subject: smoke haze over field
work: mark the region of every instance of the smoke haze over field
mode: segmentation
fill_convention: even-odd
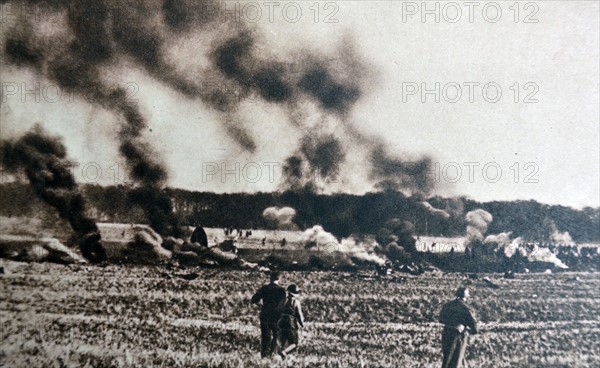
[[[315,249],[327,252],[333,254],[337,253],[349,255],[360,260],[383,265],[386,260],[373,253],[376,243],[368,244],[355,239],[354,237],[344,238],[340,241],[332,234],[328,232],[320,225],[315,225],[302,233],[302,241],[306,249]]]
[[[524,37],[497,41],[496,34],[514,31],[514,24],[501,22],[480,30],[477,40],[463,38],[469,24],[399,23],[381,18],[398,10],[401,3],[341,3],[332,23],[324,22],[322,6],[318,15],[301,3],[303,17],[296,23],[283,20],[277,7],[274,21],[270,21],[264,8],[260,20],[251,24],[243,14],[239,20],[219,11],[220,2],[175,0],[126,2],[4,1],[1,43],[3,65],[2,134],[17,138],[38,121],[51,133],[63,135],[71,157],[79,163],[98,162],[104,171],[99,184],[115,184],[110,172],[115,162],[126,166],[126,179],[141,190],[130,201],[145,210],[149,221],[162,234],[177,233],[177,221],[161,192],[167,186],[222,192],[249,192],[305,189],[324,193],[398,190],[413,194],[470,195],[477,199],[530,199],[579,206],[598,206],[598,167],[597,88],[597,50],[572,49],[572,38],[586,45],[598,44],[596,4],[547,4],[546,20],[535,33],[523,27]],[[496,104],[485,104],[478,93],[475,103],[422,103],[420,93],[403,100],[403,82],[424,83],[429,91],[435,82],[460,84],[473,79],[480,84],[495,81],[503,87],[503,100]],[[203,162],[278,163],[278,180],[221,180],[220,174],[203,183]],[[526,105],[512,101],[508,87],[531,80],[542,86],[537,104]],[[39,83],[42,97],[49,82],[61,89],[62,101],[34,103],[33,83]],[[486,182],[480,170],[487,162],[498,162],[503,170],[500,182]],[[464,171],[455,185],[444,180],[444,164],[455,161]],[[537,183],[523,184],[527,162],[538,166]],[[473,184],[467,178],[464,162],[478,162]],[[442,186],[431,179],[436,170],[442,176]],[[508,47],[512,51],[498,56],[497,47]],[[565,78],[562,71],[570,69],[577,78]],[[568,94],[584,96],[575,105]],[[512,58],[527,55],[518,66]],[[23,3],[26,16],[16,14]],[[577,120],[579,129],[571,130],[571,122]],[[555,147],[570,146],[566,153]],[[531,41],[541,46],[531,51]],[[530,136],[526,143],[516,138]],[[578,178],[566,182],[556,178]],[[217,12],[205,11],[215,5]]]
[[[29,7],[37,7],[45,21],[48,14],[59,17],[59,21],[46,24],[56,32],[50,33],[38,30],[32,20],[14,24],[4,42],[4,55],[13,66],[29,68],[93,104],[97,104],[113,112],[124,121],[118,136],[120,153],[127,165],[129,177],[140,187],[130,200],[144,209],[154,229],[162,235],[178,235],[177,222],[167,201],[160,193],[168,178],[168,169],[143,135],[149,127],[148,119],[128,97],[126,87],[107,82],[105,67],[115,67],[124,60],[132,61],[150,76],[189,99],[190,104],[201,104],[218,116],[224,130],[242,150],[253,153],[258,149],[254,136],[246,127],[238,111],[243,99],[254,98],[278,106],[289,115],[286,129],[306,129],[300,102],[312,104],[323,118],[345,123],[349,114],[362,95],[368,73],[366,65],[352,47],[350,38],[341,39],[345,44],[342,55],[330,60],[321,54],[310,52],[299,59],[291,55],[277,56],[266,48],[262,36],[248,25],[218,21],[202,13],[203,7],[194,2],[167,0],[161,8],[154,2],[138,2],[134,7],[101,1],[86,5],[77,3],[38,4],[33,1],[23,1]],[[304,135],[297,143],[297,152],[287,159],[284,182],[292,189],[307,188],[315,190],[316,175],[326,180],[337,174],[346,157],[342,142],[351,138],[342,131],[336,135],[313,132]],[[431,187],[423,175],[427,162],[407,165],[378,146],[377,150],[371,147],[372,179],[389,180],[391,176],[401,174],[408,179],[406,183],[395,183],[395,189],[408,188],[427,191]],[[168,53],[169,46],[181,38],[192,34],[197,38],[200,48],[193,50],[209,62],[202,68],[182,68]],[[216,76],[234,88],[234,93],[214,86],[207,89],[202,80]],[[371,136],[371,146],[380,140]],[[220,35],[210,33],[216,26]]]

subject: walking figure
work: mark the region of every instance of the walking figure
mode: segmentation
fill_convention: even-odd
[[[281,313],[281,306],[286,297],[286,292],[284,288],[279,285],[280,272],[274,271],[270,273],[270,283],[261,287],[251,298],[251,303],[258,304],[262,299],[262,307],[259,318],[260,319],[261,341],[261,357],[270,357],[277,349],[277,327]]]
[[[301,303],[296,297],[300,290],[295,284],[290,284],[287,288],[287,296],[281,309],[281,316],[278,323],[278,337],[281,350],[280,354],[284,359],[297,348],[299,341],[299,328],[304,327],[304,318],[301,307]]]
[[[470,295],[469,289],[460,286],[455,293],[456,298],[444,304],[439,317],[439,321],[445,325],[442,334],[442,343],[443,361],[442,368],[459,368],[463,366],[465,353],[468,340],[468,334],[477,334],[476,321],[471,310],[467,305],[466,302]]]

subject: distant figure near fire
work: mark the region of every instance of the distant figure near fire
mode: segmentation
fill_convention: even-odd
[[[200,223],[194,230],[191,236],[190,241],[190,242],[195,243],[199,243],[201,246],[206,247],[208,246],[208,238],[206,233],[201,224]]]
[[[470,295],[468,289],[464,287],[459,287],[455,294],[456,298],[448,302],[443,306],[438,320],[445,325],[442,334],[442,343],[443,361],[442,368],[459,368],[463,366],[464,357],[468,340],[469,333],[473,334],[477,334],[476,321],[472,312],[466,303]]]
[[[279,285],[280,273],[274,270],[270,275],[270,283],[261,287],[251,298],[251,303],[257,304],[262,300],[263,303],[260,315],[261,345],[261,357],[270,357],[277,349],[278,324],[281,314],[281,306],[286,297],[286,290]]]

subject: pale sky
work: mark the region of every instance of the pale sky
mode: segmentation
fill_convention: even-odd
[[[477,2],[471,23],[467,7],[458,2],[463,17],[455,23],[448,22],[456,16],[456,7],[440,1],[440,23],[431,14],[422,23],[421,2],[343,1],[318,3],[319,13],[312,2],[276,2],[271,23],[268,7],[258,1],[262,13],[259,19],[252,6],[240,1],[241,19],[257,17],[255,25],[267,51],[286,60],[303,49],[318,50],[334,60],[343,56],[345,45],[351,44],[367,66],[365,92],[346,121],[320,113],[310,102],[301,107],[306,121],[316,129],[338,133],[350,124],[367,134],[379,136],[399,155],[416,158],[428,154],[437,165],[441,183],[433,193],[449,196],[464,195],[480,201],[528,199],[577,207],[600,206],[599,5],[598,1],[567,1],[519,2],[519,23],[515,23],[514,1]],[[229,139],[217,115],[199,101],[186,99],[125,59],[116,70],[106,70],[107,78],[120,85],[128,85],[151,129],[145,135],[170,169],[169,186],[201,191],[230,192],[272,191],[279,189],[283,160],[296,150],[303,133],[289,124],[289,114],[281,107],[258,101],[244,101],[237,116],[252,133],[259,148],[253,153],[245,152]],[[120,176],[125,177],[122,160],[117,153],[117,116],[76,96],[73,103],[64,92],[61,101],[51,102],[56,92],[48,88],[37,103],[32,95],[13,94],[13,86],[40,84],[42,91],[52,83],[26,70],[3,66],[1,74],[3,86],[1,113],[2,138],[17,136],[39,122],[51,132],[63,136],[71,158],[81,164],[74,169],[79,182],[114,183],[115,168],[120,167]],[[347,156],[337,183],[322,183],[323,191],[362,193],[374,189],[366,178],[365,153],[347,137],[343,141]],[[204,61],[195,56],[201,46],[193,35],[172,44],[168,51],[182,68],[196,67]],[[489,83],[502,89],[498,102],[486,102],[481,89]],[[298,22],[286,21],[282,13],[283,7],[292,21],[297,8],[303,10]],[[421,96],[421,87],[434,90],[439,82],[439,103],[434,93]],[[238,163],[239,183],[234,174],[221,175],[224,168],[235,171]],[[502,10],[501,18],[493,24],[496,3]],[[492,86],[485,96],[490,101],[497,96]],[[482,8],[487,5],[488,21],[482,15]],[[228,9],[234,9],[235,2],[227,2]],[[469,102],[469,84],[474,90]],[[457,98],[457,86],[463,93]],[[433,10],[435,1],[427,4]]]

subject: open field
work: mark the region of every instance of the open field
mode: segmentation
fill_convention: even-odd
[[[304,289],[301,297],[308,321],[298,353],[292,360],[261,360],[259,356],[258,308],[248,304],[252,293],[264,280],[264,273],[246,271],[191,269],[168,270],[160,267],[92,266],[21,263],[2,260],[7,273],[0,278],[0,308],[2,328],[0,358],[4,367],[281,367],[438,367],[440,358],[440,325],[435,322],[440,306],[460,283],[471,283],[473,290],[472,304],[482,322],[482,333],[472,338],[467,357],[472,367],[600,367],[600,274],[569,273],[520,275],[514,280],[503,280],[489,274],[500,286],[499,290],[488,288],[481,281],[466,279],[459,274],[373,278],[365,275],[329,272],[289,272],[284,274],[283,283],[296,282]],[[192,281],[183,280],[177,275],[198,272],[200,277]]]

